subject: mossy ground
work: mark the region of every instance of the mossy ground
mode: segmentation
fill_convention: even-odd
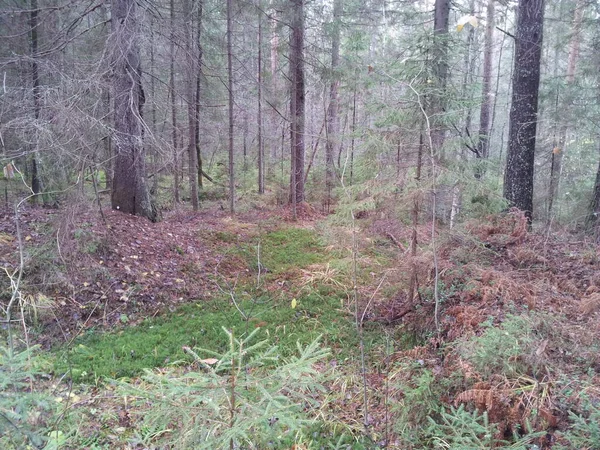
[[[133,377],[141,373],[144,368],[162,367],[170,364],[185,363],[190,359],[181,348],[188,347],[222,351],[226,347],[222,326],[242,337],[259,326],[261,335],[277,345],[282,356],[287,356],[296,350],[296,343],[307,344],[320,335],[322,344],[331,349],[334,358],[340,361],[357,357],[358,336],[349,304],[348,292],[339,285],[297,285],[298,270],[319,262],[327,261],[329,257],[313,231],[299,228],[286,228],[268,232],[261,236],[251,238],[253,242],[234,247],[232,253],[242,254],[249,264],[257,263],[255,241],[261,242],[261,264],[268,269],[263,278],[261,287],[256,288],[253,273],[231,291],[209,299],[196,299],[170,313],[108,333],[91,330],[79,338],[67,349],[57,349],[56,373],[67,373],[75,380],[88,382],[105,378]],[[365,341],[368,348],[382,344],[382,338],[375,326],[365,331]],[[279,279],[286,279],[288,290],[278,289]],[[233,242],[229,232],[223,242]],[[215,238],[222,238],[224,234],[220,233]]]

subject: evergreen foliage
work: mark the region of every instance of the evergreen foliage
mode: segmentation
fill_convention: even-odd
[[[329,354],[328,350],[321,348],[317,339],[305,347],[298,344],[297,355],[284,359],[278,357],[276,347],[269,345],[266,340],[255,342],[259,332],[258,328],[244,338],[237,338],[229,331],[223,328],[229,343],[228,350],[222,353],[199,349],[186,349],[194,358],[193,369],[183,374],[172,370],[153,371],[147,370],[140,385],[121,383],[123,395],[133,395],[133,401],[139,406],[144,425],[154,429],[165,430],[160,444],[183,448],[211,449],[224,448],[246,448],[251,449],[282,448],[282,442],[295,443],[297,435],[311,422],[306,412],[319,407],[312,395],[323,390],[323,375],[314,367]],[[203,352],[212,358],[201,358]],[[156,442],[146,442],[145,445],[156,445]]]
[[[0,345],[0,448],[8,450],[17,450],[25,448],[43,448],[45,444],[56,411],[55,404],[48,391],[40,387],[41,377],[47,373],[44,371],[45,363],[37,354],[39,347],[33,347],[19,351],[15,351],[4,345]]]

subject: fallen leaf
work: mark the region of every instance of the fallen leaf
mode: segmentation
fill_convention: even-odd
[[[208,359],[199,360],[202,362],[209,365],[213,365],[220,361],[219,360],[214,358],[206,358]]]

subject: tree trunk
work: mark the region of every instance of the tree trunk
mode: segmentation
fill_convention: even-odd
[[[550,219],[554,202],[557,197],[560,177],[562,169],[562,159],[564,154],[568,129],[568,125],[565,121],[569,119],[567,111],[571,102],[567,101],[561,106],[561,117],[565,118],[560,125],[558,141],[556,146],[553,150],[551,156],[551,164],[550,183],[548,195],[548,218]],[[567,93],[575,80],[575,71],[577,62],[579,55],[580,37],[584,6],[582,0],[579,0],[575,8],[573,22],[573,32],[570,40],[566,82],[567,84]]]
[[[37,0],[31,0],[30,5],[30,15],[29,19],[30,31],[31,72],[32,78],[34,117],[36,121],[39,119],[41,110],[40,99],[41,94],[40,89],[40,82],[38,60],[38,19],[39,9]],[[42,185],[39,173],[38,154],[37,141],[31,159],[31,188],[34,194],[39,194],[42,190]],[[37,195],[33,195],[32,201],[37,203]]]
[[[279,35],[277,29],[277,10],[273,9],[270,15],[271,38],[270,41],[270,84],[269,97],[271,101],[271,104],[275,104],[273,101],[279,92],[280,83],[278,73],[278,67]],[[278,136],[278,123],[279,119],[277,111],[272,107],[269,114],[271,131],[273,136]],[[278,139],[277,137],[270,140],[270,157],[273,162],[277,159],[277,149],[279,145]]]
[[[171,106],[172,137],[173,155],[174,200],[176,204],[180,202],[179,169],[179,152],[178,141],[177,118],[175,78],[175,54],[176,50],[175,45],[175,13],[174,0],[170,0],[170,24],[171,28],[170,33],[170,84]]]
[[[258,34],[257,38],[258,42],[257,72],[258,88],[257,111],[257,136],[258,156],[257,160],[258,170],[258,194],[264,194],[265,190],[264,161],[263,127],[262,112],[262,43],[263,39],[262,30],[262,11],[260,7],[260,0],[257,0],[258,8],[257,7],[258,21]]]
[[[195,132],[194,140],[196,153],[197,173],[198,188],[203,188],[203,167],[200,144],[200,127],[200,99],[202,70],[202,64],[203,50],[201,44],[201,29],[202,25],[203,3],[204,0],[198,0],[197,13],[196,53],[197,56],[195,76],[196,83],[195,88],[194,114],[195,124],[194,130]]]
[[[448,74],[448,37],[450,4],[450,0],[435,0],[434,19],[433,70],[436,92],[432,95],[430,115],[433,127],[431,131],[431,135],[434,153],[438,154],[441,160],[443,158],[443,148],[446,131],[443,117],[445,110],[446,99],[445,99]]]
[[[293,0],[292,20],[290,49],[291,111],[290,117],[291,121],[291,174],[290,183],[291,199],[294,210],[294,216],[296,216],[296,205],[304,201],[304,124],[305,116],[304,61],[303,49],[304,43],[304,0]]]
[[[160,157],[158,145],[156,145],[157,133],[156,103],[155,68],[155,54],[154,31],[154,20],[152,16],[150,18],[150,40],[149,44],[150,56],[150,87],[151,109],[151,125],[150,129],[152,133],[152,137],[151,142],[155,145],[152,145],[152,163],[153,161],[151,195],[155,196],[158,194],[160,165],[159,157]]]
[[[595,182],[593,191],[592,198],[589,209],[589,213],[587,219],[587,224],[588,228],[595,231],[598,238],[598,228],[600,224],[600,162],[599,162],[596,174]]]
[[[342,13],[342,0],[334,0],[333,11],[332,45],[331,56],[331,68],[330,101],[327,113],[327,121],[326,134],[327,138],[326,145],[326,209],[329,213],[331,200],[331,193],[334,186],[335,177],[334,166],[334,155],[336,144],[338,140],[339,127],[338,106],[339,102],[338,87],[339,86],[338,71],[340,56],[340,17]]]
[[[504,186],[504,195],[511,205],[516,207],[524,212],[531,224],[533,209],[533,183],[537,117],[541,50],[543,34],[543,22],[544,0],[519,0],[516,35],[512,99],[509,126],[509,139]]]
[[[494,30],[495,0],[488,0],[486,16],[486,28],[484,44],[484,57],[483,68],[482,91],[482,100],[480,114],[478,149],[477,157],[485,159],[489,158],[489,141],[490,121],[492,102],[491,103],[492,91],[492,85],[491,81],[492,75],[492,58]]]
[[[199,207],[198,190],[198,164],[196,144],[196,129],[197,123],[195,115],[196,85],[197,61],[194,54],[193,43],[193,31],[192,8],[189,0],[183,0],[183,7],[184,19],[186,22],[186,32],[185,43],[186,57],[188,64],[186,78],[186,89],[188,120],[188,174],[192,206],[194,211],[198,211]]]
[[[113,34],[111,46],[113,50],[112,61],[115,135],[115,158],[112,194],[112,208],[127,213],[143,216],[156,221],[156,213],[151,201],[146,182],[145,152],[143,144],[142,127],[142,109],[145,99],[141,81],[140,53],[137,39],[139,28],[135,0],[112,0],[112,30]]]
[[[228,151],[229,183],[229,208],[232,215],[235,213],[235,184],[234,161],[234,126],[233,105],[234,101],[233,86],[232,52],[232,0],[227,0],[227,50],[228,72],[228,101],[229,123],[229,147]]]

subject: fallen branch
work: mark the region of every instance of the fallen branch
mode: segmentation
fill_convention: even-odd
[[[399,247],[402,251],[406,252],[407,250],[402,244],[402,243],[397,240],[393,235],[392,233],[388,232],[387,231],[386,236],[390,238],[390,240]]]

